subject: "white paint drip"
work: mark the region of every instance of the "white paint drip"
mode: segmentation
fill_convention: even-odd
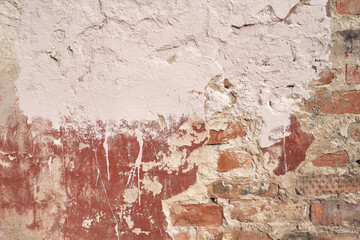
[[[97,172],[96,185],[96,187],[99,179],[100,172],[99,168],[97,168]]]
[[[105,154],[107,167],[107,176],[109,182],[110,180],[109,164],[108,149],[108,143],[107,143],[109,135],[108,126],[108,124],[106,124],[105,140],[104,141],[103,146],[105,150]]]
[[[48,161],[49,173],[50,177],[52,174],[52,166],[51,168],[52,162],[52,157],[51,155]]]
[[[119,235],[120,237],[119,233],[118,228],[118,223],[116,223],[115,228],[116,235],[118,240],[119,240]]]
[[[114,212],[110,202],[108,196],[105,186],[104,182],[101,176],[100,171],[99,165],[97,157],[97,149],[94,149],[94,153],[95,157],[97,171],[99,174],[100,182],[101,180],[103,190],[105,194],[107,203],[115,221],[116,225],[117,227],[119,222],[119,221]],[[118,238],[119,240],[119,236],[118,229],[116,226],[115,231]]]
[[[142,132],[138,129],[136,129],[135,132],[136,137],[140,147],[139,153],[135,162],[135,164],[132,168],[129,174],[129,179],[128,177],[127,186],[133,180],[135,173],[135,171],[137,171],[138,185],[138,189],[139,195],[138,193],[139,199],[139,206],[141,203],[141,198],[140,191],[141,193],[140,186],[140,169],[142,162],[143,143],[143,136]]]

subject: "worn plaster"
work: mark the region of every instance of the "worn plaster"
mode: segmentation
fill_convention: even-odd
[[[24,0],[19,2],[21,13],[17,21],[19,34],[14,46],[20,67],[20,75],[16,83],[20,107],[30,120],[39,117],[51,120],[56,129],[70,117],[74,123],[105,121],[158,120],[158,114],[166,118],[196,115],[202,119],[231,106],[228,96],[214,90],[208,94],[209,107],[204,111],[205,89],[208,82],[216,76],[229,79],[233,87],[227,90],[236,97],[233,113],[238,116],[247,111],[263,117],[264,125],[260,141],[262,147],[267,147],[278,141],[268,139],[271,130],[289,123],[291,104],[309,96],[306,86],[327,63],[330,37],[330,19],[326,15],[326,0],[315,0],[302,2],[273,0],[263,1],[211,1],[179,2],[170,4],[161,1],[140,3],[129,1],[119,3],[95,1],[69,2],[42,2],[38,4]]]

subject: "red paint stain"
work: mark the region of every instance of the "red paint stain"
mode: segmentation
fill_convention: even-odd
[[[166,233],[167,224],[163,213],[161,200],[169,198],[184,191],[196,181],[197,166],[190,166],[186,159],[195,149],[202,146],[206,141],[205,137],[190,141],[191,145],[177,146],[178,151],[186,151],[182,165],[175,171],[169,171],[162,162],[163,154],[168,157],[172,154],[167,139],[186,136],[187,132],[186,128],[182,128],[188,119],[183,118],[179,121],[171,120],[169,128],[163,128],[156,122],[136,122],[131,125],[121,126],[121,130],[112,129],[112,134],[107,138],[110,180],[108,178],[106,153],[103,144],[105,140],[106,125],[100,121],[96,126],[89,126],[85,129],[62,128],[58,131],[53,130],[50,123],[39,119],[30,124],[25,123],[27,119],[19,113],[15,113],[1,133],[0,138],[7,138],[0,146],[2,161],[9,163],[9,167],[0,167],[0,185],[2,194],[0,198],[0,210],[9,209],[15,209],[20,213],[33,211],[34,219],[32,224],[27,227],[31,230],[42,229],[47,216],[39,214],[40,210],[44,210],[60,201],[65,201],[66,210],[57,212],[56,219],[65,219],[65,222],[57,221],[50,231],[61,231],[65,239],[117,239],[116,230],[119,234],[119,239],[167,239],[171,237]],[[41,186],[36,186],[34,182],[38,181],[40,173],[43,169],[48,167],[50,157],[61,159],[61,186],[65,189],[67,200],[55,199],[51,195],[43,201],[36,201],[34,194],[40,191]],[[162,191],[155,196],[150,192],[141,190],[141,205],[138,200],[131,204],[124,201],[123,195],[126,189],[138,186],[138,179],[142,180],[145,174],[151,179],[156,178],[162,185]],[[142,158],[142,163],[153,163],[154,167],[145,170],[141,165],[138,171],[134,171],[134,178],[128,184],[129,174],[140,152],[140,146],[134,131],[139,128],[143,135]],[[205,131],[203,123],[197,122],[194,131],[200,134]],[[123,218],[129,214],[134,225],[131,229]],[[84,219],[93,219],[89,228],[83,228]],[[138,235],[133,232],[134,228],[140,228],[143,233]],[[60,145],[54,144],[54,140],[60,141]],[[98,221],[94,220],[98,216]]]
[[[290,134],[290,135],[280,140],[275,144],[271,146],[266,148],[262,148],[263,153],[269,153],[270,155],[274,155],[272,148],[278,146],[280,146],[282,150],[282,154],[278,157],[279,164],[273,172],[277,175],[283,175],[290,171],[295,170],[305,159],[307,150],[310,146],[314,139],[313,135],[305,132],[302,129],[300,123],[297,119],[295,115],[291,115],[290,120],[290,126],[286,129]]]

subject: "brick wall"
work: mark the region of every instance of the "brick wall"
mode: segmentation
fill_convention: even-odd
[[[218,131],[210,130],[210,140],[205,148],[213,148],[218,157],[214,161],[218,172],[213,182],[207,183],[207,193],[208,199],[197,205],[174,201],[169,216],[172,226],[174,239],[320,239],[360,239],[360,233],[360,139],[360,82],[359,78],[360,16],[360,1],[354,0],[328,1],[328,13],[332,19],[332,41],[330,46],[332,67],[321,71],[318,76],[309,86],[313,91],[312,96],[298,105],[300,110],[293,116],[293,125],[292,134],[279,144],[260,150],[253,148],[254,127],[253,123],[244,119],[239,120],[245,133],[239,134],[231,130]],[[273,160],[276,166],[270,166]],[[185,209],[180,212],[175,209]],[[208,125],[211,130],[211,121]]]
[[[0,3],[0,239],[84,239],[95,240],[99,239],[252,240],[360,240],[360,0],[321,0],[236,2],[230,1],[178,1],[180,5],[146,1],[140,2],[93,1],[78,3],[33,3],[27,0],[17,1],[6,0]],[[122,94],[127,98],[124,105],[111,100]],[[331,29],[320,29],[327,20],[331,17]],[[104,112],[119,119],[102,119]],[[328,46],[326,33],[331,31],[331,39]],[[26,51],[33,48],[38,49],[27,56]],[[329,59],[320,49],[328,49]],[[271,111],[263,115],[265,104]],[[58,30],[68,25],[71,31]],[[119,117],[124,111],[129,119]],[[175,115],[162,116],[161,111]],[[63,115],[53,109],[66,111]],[[53,20],[52,15],[59,17],[58,21]],[[165,99],[156,97],[165,93]],[[145,119],[148,115],[156,118]]]

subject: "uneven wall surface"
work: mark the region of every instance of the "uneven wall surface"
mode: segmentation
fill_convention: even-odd
[[[207,239],[360,240],[360,0],[219,0],[211,1],[63,0],[0,0],[0,239],[89,239],[173,239],[178,240]]]

